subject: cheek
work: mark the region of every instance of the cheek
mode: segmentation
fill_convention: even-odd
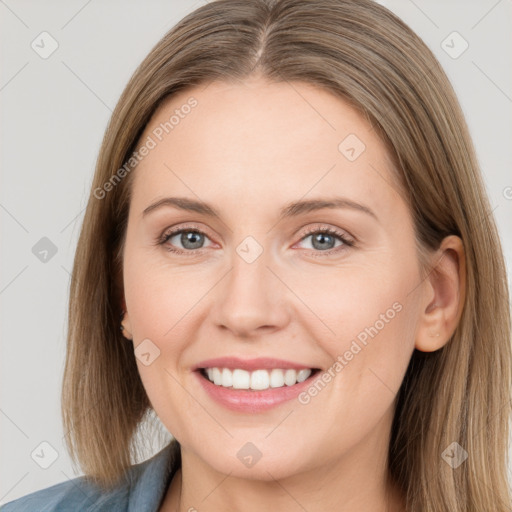
[[[156,413],[168,430],[174,434],[180,434],[187,431],[185,410],[193,410],[198,406],[182,386],[183,375],[182,358],[190,341],[190,319],[193,312],[192,307],[204,293],[196,285],[192,286],[184,273],[169,270],[151,262],[149,256],[132,254],[125,261],[125,292],[132,330],[135,354],[148,351],[152,354],[150,364],[144,364],[143,358],[137,357],[136,361],[140,377],[152,406]]]
[[[207,276],[195,272],[192,281],[190,271],[176,268],[172,268],[142,251],[127,252],[124,268],[125,297],[130,316],[135,354],[148,351],[151,355],[151,364],[145,365],[142,358],[137,357],[136,361],[142,382],[153,407],[168,429],[173,432],[181,432],[184,427],[181,423],[182,410],[194,410],[197,405],[180,384],[188,371],[183,362],[183,357],[193,340],[198,309],[194,309],[211,286],[206,280]]]
[[[296,293],[309,308],[311,314],[303,316],[310,319],[309,326],[316,334],[316,339],[325,341],[329,353],[334,355],[333,349],[338,352],[348,350],[352,341],[356,339],[363,345],[378,336],[382,339],[388,339],[383,333],[391,334],[399,329],[404,316],[410,316],[413,312],[411,307],[407,306],[407,315],[402,312],[411,301],[412,295],[409,294],[417,277],[414,265],[399,267],[391,262],[382,261],[378,263],[350,265],[322,272],[304,273],[297,277],[292,287]]]
[[[332,440],[326,458],[333,452],[343,451],[367,437],[382,422],[391,421],[393,414],[393,404],[400,387],[414,347],[414,317],[416,310],[410,299],[396,301],[397,296],[392,289],[386,294],[356,304],[352,301],[344,301],[339,310],[337,327],[338,337],[336,342],[323,343],[324,350],[329,353],[332,363],[322,375],[322,382],[317,385],[313,384],[299,397],[300,407],[296,418],[302,418],[305,424],[309,418],[321,418],[322,437]]]
[[[414,340],[419,311],[418,294],[410,293],[418,279],[417,269],[412,258],[407,263],[403,260],[382,262],[376,266],[368,265],[343,269],[331,275],[322,288],[310,289],[306,302],[316,314],[308,326],[314,337],[331,359],[331,378],[328,385],[332,390],[331,399],[344,401],[343,407],[333,407],[333,411],[346,411],[345,405],[352,410],[360,409],[360,417],[371,411],[381,412],[390,405],[400,386],[414,347]],[[328,325],[330,334],[325,335]]]
[[[161,340],[175,337],[181,326],[181,322],[194,305],[198,303],[207,289],[207,283],[198,273],[194,273],[192,281],[190,273],[186,269],[172,268],[165,264],[165,260],[146,253],[142,251],[127,253],[124,264],[124,281],[126,302],[130,315],[130,320],[135,342],[147,338]]]

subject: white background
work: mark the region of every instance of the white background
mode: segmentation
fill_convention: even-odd
[[[0,78],[1,124],[1,192],[0,196],[1,250],[0,300],[2,313],[0,423],[1,440],[0,505],[25,494],[77,476],[64,447],[60,413],[60,387],[64,362],[69,274],[100,143],[110,115],[131,74],[153,46],[184,15],[202,5],[204,1],[81,0],[55,1],[0,0],[1,74]],[[434,51],[453,83],[469,124],[500,231],[509,270],[512,262],[512,188],[512,137],[512,0],[447,1],[391,0],[381,2],[407,22]],[[58,50],[44,60],[31,48],[31,42],[45,30],[58,42]],[[467,50],[455,60],[440,45],[455,30],[470,44]],[[30,456],[45,441],[56,450],[58,457],[48,469],[41,468]],[[45,236],[56,246],[57,253],[44,264],[31,252],[34,245]],[[148,448],[147,458],[160,449],[160,440]]]

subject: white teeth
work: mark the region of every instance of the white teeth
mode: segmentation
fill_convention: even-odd
[[[233,381],[232,372],[228,369],[224,368],[222,371],[222,380],[221,385],[223,385],[229,387],[233,385]]]
[[[284,374],[283,370],[277,369],[273,369],[270,374],[270,386],[273,388],[283,387],[284,385]]]
[[[251,373],[251,381],[250,388],[256,390],[263,390],[269,388],[269,382],[270,378],[267,370],[256,370]]]
[[[222,376],[221,372],[219,368],[213,368],[213,380],[216,385],[221,385],[222,383]]]
[[[298,371],[297,374],[297,382],[302,382],[308,378],[311,374],[311,370],[307,369],[303,369]]]
[[[305,381],[312,373],[312,369],[303,369],[299,370],[289,369],[273,369],[270,371],[265,369],[257,370],[251,372],[240,369],[231,370],[227,368],[215,368],[206,368],[206,373],[210,381],[219,386],[236,389],[241,389],[264,390],[270,388],[277,388],[287,386],[291,386],[299,382]]]
[[[235,369],[232,373],[232,385],[234,389],[250,389],[250,373],[247,371],[239,369]],[[225,387],[222,382],[221,385]],[[227,370],[229,373],[229,369],[224,369]]]
[[[284,380],[286,385],[289,386],[293,385],[296,383],[296,379],[297,375],[296,371],[292,369],[287,369],[284,375]]]

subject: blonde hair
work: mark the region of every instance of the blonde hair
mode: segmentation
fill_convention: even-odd
[[[150,118],[163,101],[183,89],[211,81],[239,81],[258,73],[275,82],[300,80],[332,92],[361,112],[389,148],[414,221],[418,246],[424,251],[437,249],[444,236],[460,235],[466,252],[466,299],[460,321],[450,341],[440,350],[430,353],[414,352],[398,395],[389,449],[389,474],[405,494],[408,511],[506,511],[512,506],[507,475],[509,423],[512,385],[509,294],[502,250],[468,129],[451,84],[431,51],[413,31],[392,12],[369,0],[217,0],[190,13],[162,38],[136,70],[120,98],[105,133],[76,252],[70,290],[68,343],[62,394],[62,411],[67,445],[73,461],[78,462],[87,476],[103,487],[113,486],[127,472],[137,445],[136,430],[152,408],[137,371],[132,345],[122,337],[119,327],[122,301],[122,251],[127,222],[133,170],[100,197],[95,192],[111,180],[132,154]],[[454,469],[442,459],[442,453],[455,441],[470,454],[466,461]]]

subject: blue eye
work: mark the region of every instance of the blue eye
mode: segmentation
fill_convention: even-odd
[[[192,256],[200,254],[209,246],[204,247],[205,240],[210,240],[206,234],[197,228],[190,228],[182,227],[165,232],[157,241],[157,244],[166,246],[165,249],[170,252],[182,255],[188,255]],[[348,247],[354,246],[354,241],[347,236],[344,232],[329,227],[325,228],[321,228],[317,227],[310,229],[301,237],[300,242],[312,237],[312,245],[313,249],[308,251],[316,256],[329,255],[344,250]],[[176,242],[169,244],[173,238],[177,238]],[[175,243],[179,243],[183,248],[176,247]],[[336,239],[340,242],[336,247]]]
[[[175,248],[174,245],[166,247],[167,251],[182,254],[195,254],[203,248],[204,238],[208,238],[204,233],[196,229],[181,229],[175,230],[165,233],[159,243],[163,245],[172,239],[179,236],[179,244],[180,242],[185,249]]]
[[[331,254],[340,250],[344,250],[345,246],[350,247],[354,245],[354,242],[348,238],[346,234],[333,228],[326,228],[320,229],[317,227],[309,230],[305,236],[304,235],[301,241],[311,238],[312,242],[312,247],[317,250],[313,252],[319,253]],[[336,238],[341,243],[337,246],[332,244],[336,244]]]

